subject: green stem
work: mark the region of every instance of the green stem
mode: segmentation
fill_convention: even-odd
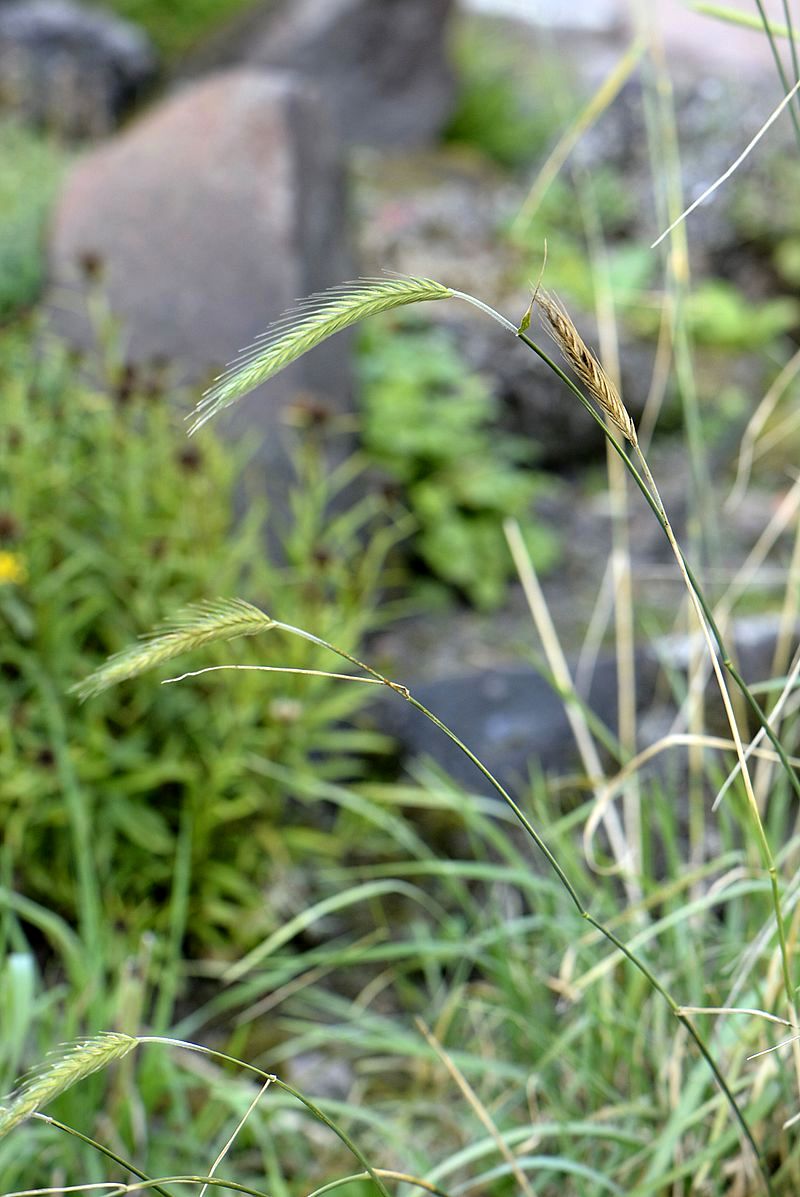
[[[186,1041],[179,1040],[164,1036],[141,1036],[136,1039],[139,1044],[156,1043],[176,1047],[206,1055],[226,1062],[255,1074],[264,1081],[269,1081],[274,1085],[292,1096],[308,1109],[310,1113],[330,1129],[350,1151],[370,1177],[383,1197],[391,1197],[380,1177],[378,1171],[371,1166],[359,1148],[343,1129],[310,1100],[286,1082],[274,1075],[220,1051]],[[352,660],[345,652],[338,654]],[[307,639],[316,639],[308,635]]]
[[[33,1115],[38,1119],[80,1140],[108,1158],[144,1182],[163,1197],[173,1197],[167,1191],[160,1187],[159,1183],[151,1179],[147,1174],[103,1144],[70,1126],[59,1121],[47,1115],[39,1113]]]
[[[789,757],[762,709],[736,667],[726,646],[721,632],[695,574],[681,549],[677,545],[677,550],[696,597],[700,604],[719,651],[721,660],[777,754],[795,793],[800,799],[800,779],[790,762]],[[614,450],[622,460],[669,540],[669,524],[658,500],[649,488],[641,474],[628,454],[609,429],[601,416],[577,386],[554,361],[534,342],[520,331],[517,336],[564,382],[599,426]]]
[[[795,83],[800,77],[800,61],[798,54],[793,25],[793,21],[789,5],[788,0],[783,0],[783,9],[786,23],[788,39],[789,40],[792,63],[794,78]],[[796,99],[795,102],[800,104],[800,100]]]
[[[438,1197],[450,1197],[447,1191],[421,1178],[409,1174],[387,1169],[377,1169],[378,1175],[417,1187]],[[306,1197],[320,1197],[340,1187],[355,1182],[369,1179],[369,1173],[360,1173],[338,1178],[333,1181],[329,1182],[307,1194]]]
[[[773,745],[796,794],[800,797],[800,780],[775,732],[771,727],[766,716],[736,667],[725,645],[721,632],[703,592],[676,539],[645,457],[639,450],[644,477],[639,473],[631,459],[607,427],[606,423],[573,381],[530,339],[520,330],[517,335],[546,363],[580,400],[601,428],[610,443],[622,459],[655,515],[691,588],[717,647],[723,666],[729,673]],[[792,982],[782,905],[774,858],[754,798],[749,804],[763,864],[768,874],[778,939],[783,981],[790,1013],[794,1014],[794,986]],[[741,768],[745,768],[744,760],[740,760]]]
[[[770,741],[778,756],[796,796],[800,799],[800,778],[792,765],[789,757],[780,740],[769,722],[768,718],[740,673],[726,649],[720,630],[710,609],[704,599],[695,575],[685,557],[681,554],[686,572],[692,584],[693,589],[700,602],[712,633],[719,649],[721,662],[737,686],[749,708]]]
[[[432,712],[408,692],[404,697],[413,707],[419,711],[450,739],[473,764],[500,795],[541,852],[556,874],[580,915],[585,918],[589,917],[575,888],[555,856],[521,809],[502,785],[475,754],[463,743],[457,735]]]
[[[220,1187],[230,1191],[244,1194],[248,1197],[271,1197],[266,1192],[245,1185],[227,1178],[213,1176],[187,1175],[177,1175],[157,1178],[160,1183],[166,1183],[210,1187]],[[125,1194],[140,1192],[148,1188],[157,1189],[156,1182],[144,1182],[125,1187]]]
[[[770,47],[775,65],[785,94],[789,93],[790,87],[775,39],[772,28],[764,8],[762,0],[755,0]],[[795,105],[790,104],[790,113],[798,143],[800,143],[800,127]],[[797,73],[796,54],[794,46],[794,40],[791,36],[791,27],[787,20],[787,31],[790,35],[795,70]]]

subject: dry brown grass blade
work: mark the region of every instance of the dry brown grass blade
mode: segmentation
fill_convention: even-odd
[[[499,1152],[505,1160],[512,1172],[521,1192],[527,1197],[535,1197],[534,1191],[528,1178],[487,1110],[450,1055],[422,1019],[416,1018],[415,1023],[428,1044],[440,1059],[480,1121],[496,1144]]]

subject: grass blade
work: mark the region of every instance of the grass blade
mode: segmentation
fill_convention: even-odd
[[[756,31],[762,31],[766,28],[761,18],[757,15],[704,0],[697,0],[692,7],[692,11],[702,15],[707,15],[728,23]],[[773,21],[768,21],[768,30],[773,36],[786,38],[790,35],[787,27]]]

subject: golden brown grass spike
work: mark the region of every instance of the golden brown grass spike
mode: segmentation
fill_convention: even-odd
[[[535,299],[541,310],[543,325],[558,346],[565,359],[611,421],[627,438],[633,445],[637,445],[637,436],[634,424],[624,405],[617,389],[595,356],[587,347],[565,309],[552,295],[540,290]]]

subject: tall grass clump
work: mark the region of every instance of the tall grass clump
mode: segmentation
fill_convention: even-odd
[[[601,428],[662,530],[708,645],[707,667],[714,673],[729,725],[722,743],[733,759],[740,781],[723,817],[731,849],[718,860],[698,863],[691,878],[647,877],[636,862],[648,858],[634,844],[617,856],[618,881],[588,881],[571,835],[580,819],[606,827],[613,849],[616,831],[613,795],[598,777],[588,806],[566,820],[553,819],[542,799],[518,801],[439,717],[420,703],[403,684],[360,660],[352,650],[242,600],[218,600],[190,609],[139,646],[122,650],[78,686],[79,696],[96,695],[178,655],[237,634],[267,632],[286,645],[295,639],[337,655],[345,663],[332,677],[363,681],[389,689],[397,700],[409,703],[470,759],[536,852],[531,861],[517,836],[490,833],[484,816],[472,828],[480,826],[493,859],[500,853],[502,867],[493,874],[497,886],[512,876],[529,896],[531,915],[499,920],[485,942],[488,955],[477,944],[469,967],[485,971],[487,1008],[496,1008],[497,989],[509,993],[520,985],[507,974],[514,959],[525,970],[537,940],[527,941],[533,927],[549,924],[566,934],[572,948],[562,942],[563,963],[537,981],[556,988],[569,1005],[588,993],[620,1005],[608,1050],[615,1057],[646,1007],[648,1024],[665,1053],[680,1051],[678,1074],[690,1089],[675,1091],[647,1149],[635,1133],[620,1130],[614,1142],[624,1147],[611,1166],[602,1150],[595,1168],[567,1148],[555,1154],[517,1155],[510,1146],[521,1141],[500,1129],[475,1089],[475,1078],[484,1072],[477,1057],[455,1055],[442,1046],[441,1035],[461,1023],[455,1004],[458,992],[470,992],[468,974],[462,973],[461,989],[435,986],[432,1008],[440,1013],[422,1038],[456,1083],[503,1159],[484,1179],[514,1176],[523,1189],[533,1184],[539,1171],[546,1180],[568,1172],[595,1187],[584,1190],[652,1193],[698,1169],[714,1192],[723,1192],[714,1174],[729,1154],[755,1191],[772,1189],[776,1146],[766,1118],[781,1092],[785,1101],[795,1085],[791,1067],[777,1088],[773,1063],[749,1066],[730,1034],[716,1034],[713,1023],[724,1014],[749,1017],[760,1028],[773,1022],[792,1029],[796,1024],[791,946],[797,893],[781,876],[750,776],[749,750],[746,751],[729,692],[729,682],[739,691],[767,741],[767,757],[780,763],[790,783],[797,786],[794,764],[728,652],[720,627],[680,546],[622,395],[586,345],[564,307],[537,289],[526,314],[517,324],[492,309],[480,299],[427,279],[363,280],[311,299],[248,354],[240,367],[233,366],[204,398],[194,429],[326,336],[372,312],[413,302],[454,298],[472,304],[537,353]],[[745,895],[760,911],[747,922],[754,942],[741,945],[731,996],[726,985],[705,976],[700,980],[676,960],[663,974],[653,949],[663,938],[690,933],[700,915]],[[295,930],[271,936],[222,975],[235,987],[223,1002],[213,1002],[206,1014],[250,1001],[253,1016],[268,1008],[273,985],[290,977],[274,954]],[[392,1058],[404,1041],[374,1018],[357,1017],[350,1032],[347,1002],[338,1010],[338,1032],[346,1044],[353,1033]],[[325,1037],[338,1003],[315,983],[313,966],[301,987],[306,1014],[325,1012]],[[529,334],[532,311],[537,311],[581,387],[569,377]],[[653,800],[659,827],[647,836],[651,846],[662,838],[669,860],[678,866],[674,830],[668,832],[667,797]],[[446,876],[440,861],[422,851],[405,830],[401,839],[417,854],[418,867],[405,866],[410,881],[414,876]],[[290,1022],[296,1038],[275,1055],[286,1058],[320,1040],[312,1031],[315,1019]],[[584,1065],[576,1069],[573,1083],[587,1086],[580,1103],[590,1118],[595,1104],[590,1095],[600,1076],[612,1075],[598,1063],[598,1075]],[[473,909],[468,884],[470,866],[460,860],[451,872],[451,883]],[[417,940],[440,970],[447,959],[446,937]],[[347,954],[322,950],[318,967],[342,968]],[[642,1058],[635,1069],[657,1086],[659,1066]],[[599,1033],[600,1009],[592,1006],[586,1033]],[[311,787],[336,802],[344,799],[321,781]],[[521,1032],[533,1014],[523,1002],[517,1013]],[[513,528],[508,529],[523,571],[527,565]],[[354,884],[336,903],[354,901],[361,885]],[[482,1021],[477,994],[470,1002],[472,1017]],[[759,966],[779,982],[757,980]],[[798,1158],[790,1150],[784,1166],[793,1170]],[[460,924],[468,945],[474,930]],[[466,1162],[454,1144],[459,1172]],[[550,1061],[559,1041],[543,1051]],[[574,931],[563,932],[566,920],[574,919]],[[525,1077],[511,1068],[506,1080]],[[632,450],[626,450],[615,434],[621,434]]]
[[[145,1007],[110,1039],[91,1033],[17,1086],[0,1108],[0,1163],[6,1146],[78,1142],[84,1169],[118,1192],[219,1186],[246,1193],[329,1192],[366,1183],[373,1192],[493,1193],[737,1197],[763,1192],[787,1197],[800,1189],[800,1044],[796,1006],[800,847],[794,695],[800,663],[795,651],[800,536],[796,536],[772,679],[746,679],[735,657],[730,616],[768,546],[798,513],[800,487],[723,594],[706,585],[704,552],[716,523],[694,378],[692,331],[686,316],[688,273],[678,190],[665,186],[663,227],[671,227],[662,327],[678,374],[691,500],[699,509],[685,549],[662,495],[650,437],[656,414],[634,423],[614,369],[616,331],[598,207],[588,198],[583,211],[596,280],[600,354],[589,348],[568,306],[537,285],[524,316],[513,321],[479,298],[426,278],[363,279],[310,298],[276,324],[211,386],[196,414],[192,432],[330,335],[367,317],[427,301],[465,301],[529,348],[552,373],[559,402],[579,402],[605,439],[614,519],[610,583],[616,608],[617,718],[589,711],[563,651],[518,523],[506,520],[505,534],[555,687],[563,698],[583,767],[577,779],[531,778],[513,791],[403,681],[386,674],[332,618],[320,621],[251,585],[191,598],[143,640],[122,646],[73,687],[88,709],[140,684],[141,674],[156,667],[175,693],[198,676],[224,693],[223,669],[241,669],[238,647],[252,648],[256,683],[281,678],[363,694],[376,687],[429,722],[473,764],[477,793],[461,791],[431,765],[418,767],[414,782],[349,781],[308,761],[302,773],[265,752],[249,755],[249,768],[351,830],[348,848],[326,869],[320,892],[261,931],[246,951],[212,953],[197,969],[205,986],[196,1005],[174,1012],[170,1035],[149,1032]],[[687,669],[666,665],[664,679],[681,710],[675,727],[640,751],[636,724],[631,577],[624,525],[632,503],[644,504],[673,562],[681,596],[676,622],[687,636]],[[96,1084],[110,1115],[81,1126],[61,1115],[65,1103]],[[185,1116],[188,1130],[169,1147],[146,1131]],[[689,754],[686,772],[650,771],[649,765],[679,751]],[[668,88],[661,86],[656,126],[669,131]],[[62,1150],[51,1192],[73,1174]],[[711,734],[703,707],[713,698],[722,718]],[[537,323],[556,346],[563,369],[541,344]],[[183,656],[203,649],[204,658],[188,671]],[[224,657],[201,663],[224,644]],[[19,1023],[19,998],[8,1009]]]

